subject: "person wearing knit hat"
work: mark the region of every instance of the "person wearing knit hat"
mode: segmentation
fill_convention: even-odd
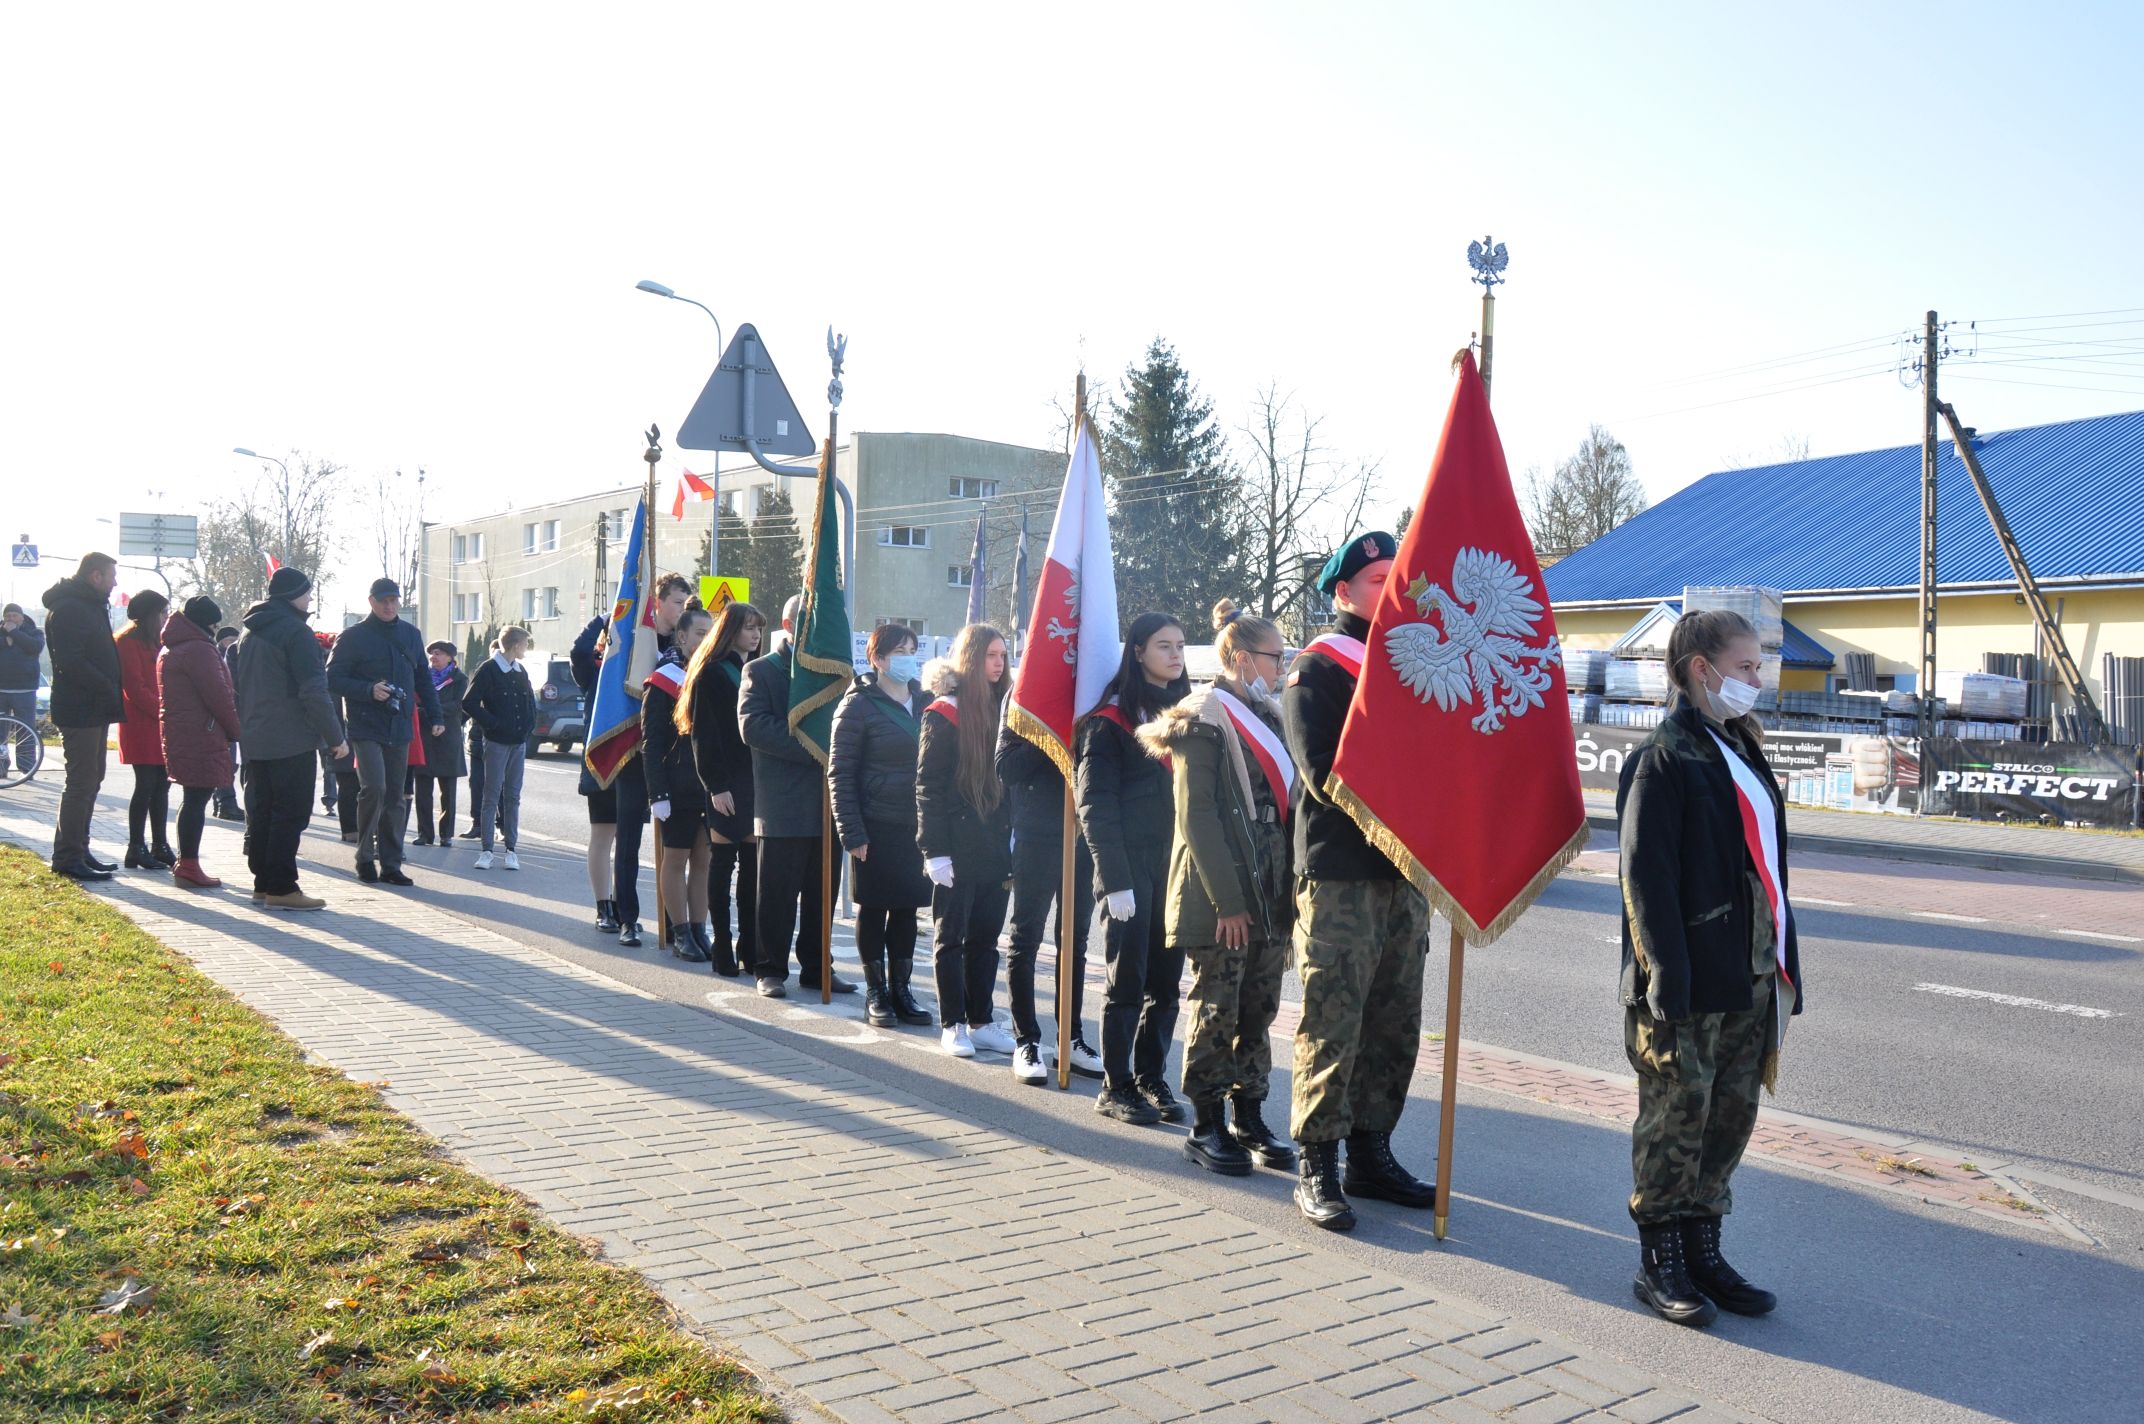
[[[242,730],[226,663],[216,648],[213,635],[223,616],[214,599],[201,594],[186,601],[181,616],[165,619],[160,636],[162,649],[157,662],[160,716],[159,737],[168,779],[183,790],[177,825],[178,850],[172,873],[177,884],[204,889],[220,888],[222,882],[202,869],[199,858],[206,813],[215,794],[230,789],[234,772],[232,749]]]
[[[293,601],[310,593],[314,585],[308,575],[292,566],[285,565],[276,569],[268,582],[268,597],[275,599]]]
[[[313,594],[312,582],[304,573],[286,566],[270,578],[269,596],[245,612],[238,662],[237,701],[246,774],[247,852],[256,903],[284,910],[321,909],[325,902],[300,890],[296,855],[303,832],[310,819],[319,751],[330,748],[338,758],[348,752],[344,729],[327,685],[324,654],[307,626]]]

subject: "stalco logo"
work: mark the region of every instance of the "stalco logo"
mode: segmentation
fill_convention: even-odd
[[[2019,795],[2053,799],[2106,802],[2112,792],[2125,784],[2124,778],[2086,773],[2084,769],[2032,763],[1990,763],[1969,765],[1959,770],[1938,773],[1936,791],[1954,790],[1963,794]]]

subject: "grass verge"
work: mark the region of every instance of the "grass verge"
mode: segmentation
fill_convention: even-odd
[[[304,1061],[296,1045],[161,944],[18,849],[0,847],[0,1115],[0,1420],[180,1419],[228,1421],[549,1420],[722,1421],[778,1418],[747,1376],[684,1331],[652,1288],[538,1218],[525,1199],[449,1162],[431,1140],[380,1102],[375,1089]]]

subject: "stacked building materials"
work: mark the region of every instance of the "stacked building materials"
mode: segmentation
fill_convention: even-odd
[[[2016,724],[2027,718],[2030,702],[2028,683],[2019,678],[1987,673],[1937,671],[1934,691],[1953,715],[1975,721]]]

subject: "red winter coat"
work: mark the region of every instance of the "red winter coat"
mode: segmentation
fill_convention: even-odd
[[[169,778],[180,787],[218,789],[233,786],[232,744],[238,740],[240,725],[228,669],[210,633],[180,614],[169,617],[162,632],[163,649],[156,668],[161,698],[161,747]]]
[[[119,760],[128,765],[157,765],[165,761],[160,736],[160,702],[157,677],[158,651],[155,634],[131,622],[114,637],[119,656],[125,719],[118,727]]]

